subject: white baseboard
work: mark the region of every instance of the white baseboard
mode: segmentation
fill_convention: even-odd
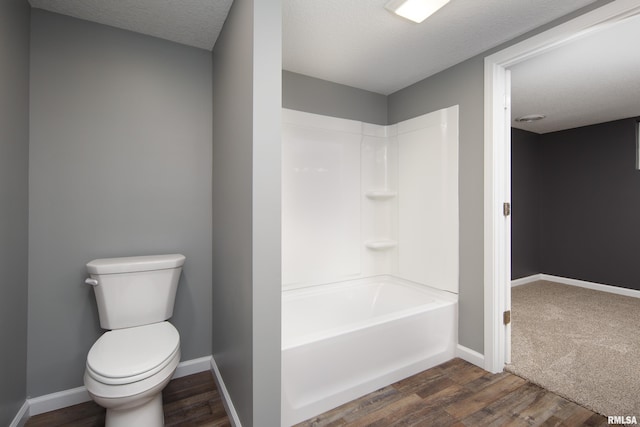
[[[12,421],[9,425],[9,427],[23,427],[26,423],[29,417],[29,406],[27,401],[25,401],[20,409]]]
[[[90,401],[91,399],[85,387],[81,386],[76,388],[27,399],[25,403],[27,407],[26,411],[28,416],[33,416],[85,402]],[[201,358],[184,361],[179,364],[172,378],[178,378],[200,372],[206,371],[211,369],[211,364],[212,356],[206,356]]]
[[[544,274],[541,274],[542,280],[551,281],[568,285],[576,286],[599,291],[638,298],[640,298],[640,291],[621,287],[574,279]]]
[[[545,274],[538,274],[519,279],[514,280],[510,283],[512,287],[540,280],[549,281],[574,286],[610,293],[637,298],[640,298],[640,291],[632,289],[586,281],[568,278]]]
[[[29,408],[29,415],[32,416],[63,408],[90,401],[91,399],[85,387],[81,386],[73,389],[70,389],[41,396],[27,399],[27,401]]]
[[[230,419],[231,427],[241,427],[241,424],[239,418],[229,394],[216,363],[215,358],[211,355],[210,364],[210,369],[212,370],[216,384],[219,390],[222,395],[222,401],[226,411]]]
[[[483,369],[485,369],[485,360],[484,355],[477,352],[462,345],[458,344],[456,348],[456,357],[458,357]]]
[[[179,378],[209,370],[211,367],[211,363],[212,355],[207,356],[182,362],[178,365],[172,379]]]
[[[542,274],[535,274],[533,275],[517,279],[511,281],[511,287],[513,287],[530,283],[537,281],[542,280]]]

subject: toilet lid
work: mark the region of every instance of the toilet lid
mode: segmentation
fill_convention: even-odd
[[[153,324],[109,331],[105,333],[94,343],[87,356],[87,368],[102,377],[110,379],[120,379],[138,377],[147,372],[151,375],[166,364],[175,354],[179,346],[179,334],[173,325],[165,321]]]

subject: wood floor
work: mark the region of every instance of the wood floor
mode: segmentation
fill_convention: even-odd
[[[163,391],[163,406],[166,426],[178,427],[197,426],[203,426],[218,427],[231,425],[227,416],[211,372],[202,372],[196,374],[175,379],[171,381]],[[87,402],[66,408],[31,417],[26,423],[26,427],[52,427],[63,426],[86,427],[103,427],[105,422],[105,409],[92,402]]]
[[[400,426],[431,426],[440,427],[453,426],[457,427],[468,426],[607,426],[607,419],[510,373],[491,374],[460,359],[453,360],[384,388],[299,424],[298,427],[315,426],[377,426],[381,427]]]
[[[496,426],[607,426],[607,419],[509,373],[491,374],[460,359],[453,360],[386,387],[320,415],[298,425],[302,427],[313,426],[374,426],[385,427],[396,426],[473,427]],[[210,371],[172,380],[163,393],[166,426],[229,426],[230,424]],[[35,416],[28,420],[26,427],[85,426],[104,426],[104,409],[91,402],[81,404]],[[279,427],[275,426],[255,426],[260,427]]]

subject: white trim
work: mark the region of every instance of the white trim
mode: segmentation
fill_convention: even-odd
[[[221,375],[217,365],[213,356],[211,356],[210,367],[214,375],[214,378],[218,388],[222,396],[222,401],[226,411],[231,423],[232,427],[241,427],[241,424],[239,418],[227,389]]]
[[[514,287],[534,282],[543,280],[574,286],[610,293],[637,298],[640,298],[640,290],[625,288],[617,286],[569,278],[541,273],[517,279],[511,281],[511,287]]]
[[[621,287],[574,279],[550,275],[544,274],[540,274],[540,280],[550,281],[567,285],[575,286],[609,293],[632,297],[636,298],[640,298],[640,291]]]
[[[85,386],[81,386],[76,388],[61,391],[33,398],[27,399],[29,407],[29,415],[33,416],[67,407],[81,403],[83,403],[91,400]]]
[[[28,408],[28,415],[32,416],[90,401],[91,399],[85,386],[75,388],[61,391],[33,398],[27,399],[25,403]],[[172,378],[173,379],[182,377],[196,373],[206,371],[211,369],[210,360],[212,360],[212,356],[206,356],[201,358],[184,361],[179,364]]]
[[[16,415],[12,421],[9,425],[9,427],[23,427],[26,423],[30,415],[29,412],[29,405],[27,401],[25,401]]]
[[[477,352],[462,345],[458,344],[456,348],[456,356],[462,359],[479,367],[484,369],[485,363],[485,359],[484,355]]]
[[[484,168],[485,172],[484,201],[484,325],[485,369],[492,372],[500,372],[504,368],[506,337],[507,329],[502,326],[501,317],[509,284],[507,272],[510,264],[510,253],[506,253],[505,246],[509,237],[507,224],[500,220],[503,202],[508,200],[507,185],[504,181],[510,168],[510,162],[505,157],[505,135],[510,127],[510,119],[504,118],[504,110],[506,75],[507,68],[596,30],[615,23],[624,18],[640,13],[640,4],[638,0],[616,0],[521,42],[506,48],[485,58],[484,87],[484,138]]]
[[[506,236],[507,228],[505,218],[502,214],[502,203],[509,201],[505,186],[509,171],[505,166],[505,140],[506,133],[503,128],[505,104],[507,93],[506,83],[508,78],[506,69],[485,58],[485,126],[484,179],[485,183],[484,192],[484,339],[485,369],[493,373],[502,372],[504,365],[505,330],[500,320],[501,313],[505,310],[505,292],[508,266],[510,262],[510,255],[506,248]]]
[[[178,365],[172,379],[180,378],[186,376],[210,370],[210,363],[212,355],[207,356],[182,362]]]
[[[518,286],[523,285],[537,281],[543,280],[542,278],[543,274],[535,274],[529,276],[517,279],[511,281],[511,287],[515,287]]]
[[[222,404],[223,404],[232,427],[242,427],[242,424],[240,424],[240,418],[239,418],[230,396],[221,374],[216,363],[216,359],[211,355],[211,370],[213,373],[213,377],[216,381],[216,385],[218,386],[218,389],[222,395]]]

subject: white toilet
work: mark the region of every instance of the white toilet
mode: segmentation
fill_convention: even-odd
[[[86,266],[91,277],[84,282],[94,287],[101,327],[109,330],[96,341],[88,353],[84,381],[89,394],[95,402],[106,408],[106,427],[140,426],[151,427],[164,425],[162,402],[162,390],[169,382],[180,360],[180,337],[175,327],[166,321],[172,316],[176,291],[185,257],[179,254],[101,259],[90,261]]]

